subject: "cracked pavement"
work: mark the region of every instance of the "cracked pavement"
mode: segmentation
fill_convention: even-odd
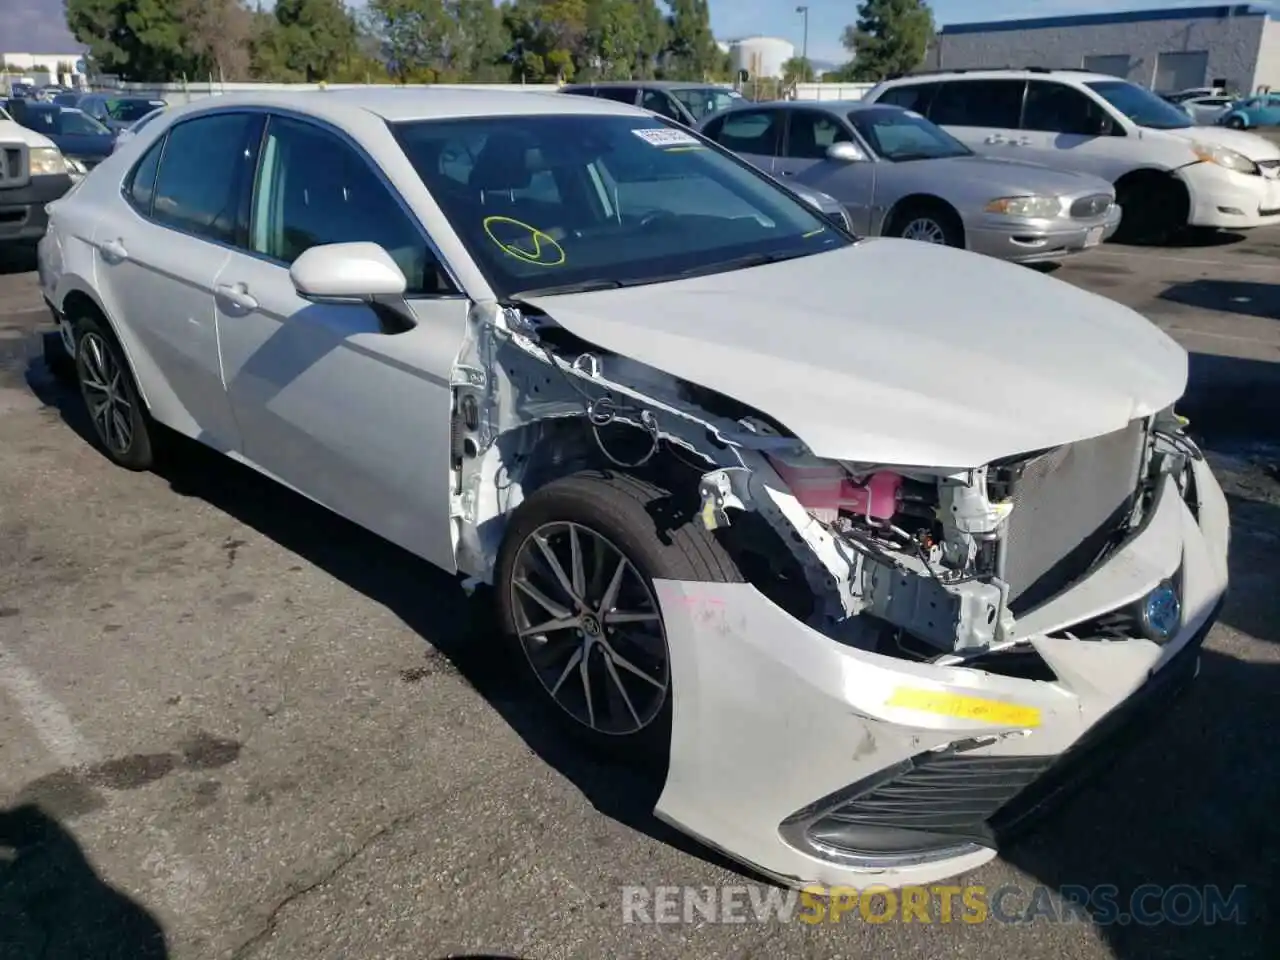
[[[1280,435],[1273,423],[1280,382],[1280,228],[1231,241],[1158,251],[1108,246],[1061,269],[1057,276],[1139,308],[1193,350],[1192,416],[1205,431],[1234,510],[1233,592],[1194,689],[1092,784],[997,861],[965,879],[989,888],[1113,884],[1127,891],[1144,882],[1249,887],[1247,923],[1217,927],[1072,924],[623,924],[623,886],[755,882],[652,819],[653,785],[577,756],[525,705],[492,655],[485,609],[435,570],[242,468],[192,447],[161,475],[115,470],[88,442],[78,398],[51,382],[38,358],[43,311],[29,261],[0,260],[0,960],[50,956],[153,958],[427,958],[488,952],[523,958],[918,957],[1125,958],[1274,957],[1276,876],[1263,851],[1278,849],[1280,605],[1274,551],[1280,540]]]

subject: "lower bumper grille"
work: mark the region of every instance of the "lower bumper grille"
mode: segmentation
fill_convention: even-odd
[[[1130,511],[1137,487],[1145,439],[1145,421],[1136,420],[1120,431],[1062,446],[1000,471],[1012,474],[1007,487],[1014,507],[1007,522],[1002,568],[1009,587],[1010,608],[1016,615],[1044,602],[1085,574]]]
[[[1064,754],[1057,756],[974,756],[959,750],[919,755],[797,812],[781,824],[781,833],[789,843],[829,858],[897,864],[941,859],[978,846],[996,847],[1027,827],[1069,791],[1081,785],[1129,740],[1128,734],[1139,734],[1164,713],[1195,675],[1202,643],[1217,615],[1216,609],[1204,626],[1171,661],[1158,671],[1146,684],[1099,721]]]

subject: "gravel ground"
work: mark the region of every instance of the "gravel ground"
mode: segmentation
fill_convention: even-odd
[[[1025,910],[1037,884],[1051,891],[1114,884],[1122,902],[1143,883],[1248,888],[1242,924],[1110,924],[1102,913],[1072,923],[869,923],[623,924],[625,886],[754,884],[753,880],[652,820],[652,785],[568,753],[513,694],[509,677],[485,655],[485,614],[468,606],[456,584],[414,559],[228,461],[191,449],[167,473],[136,475],[113,468],[88,442],[80,403],[50,380],[37,356],[42,311],[30,263],[11,256],[0,268],[0,958],[431,957],[478,951],[523,957],[794,957],[1275,958],[1280,793],[1280,603],[1274,551],[1280,540],[1280,427],[1280,229],[1156,250],[1108,246],[1058,271],[1057,276],[1140,309],[1194,351],[1189,409],[1229,492],[1234,522],[1231,600],[1208,642],[1198,683],[1123,755],[1035,833],[964,882],[1021,890],[1010,903]]]

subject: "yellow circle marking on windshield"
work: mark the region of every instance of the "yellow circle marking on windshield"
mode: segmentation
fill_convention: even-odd
[[[565,252],[555,239],[547,233],[519,220],[503,216],[489,216],[482,222],[487,236],[507,254],[528,263],[540,266],[553,267],[563,265],[567,258]],[[498,224],[508,225],[517,236],[515,241],[504,241],[495,235],[494,228]]]

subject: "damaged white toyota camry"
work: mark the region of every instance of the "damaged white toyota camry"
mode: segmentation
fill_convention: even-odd
[[[363,90],[217,97],[165,113],[55,205],[40,251],[41,282],[104,450],[124,467],[147,469],[167,428],[206,443],[447,570],[494,589],[512,656],[564,728],[627,759],[660,758],[666,776],[656,815],[784,883],[926,883],[974,867],[1123,728],[1141,726],[1191,674],[1227,586],[1228,513],[1222,492],[1173,407],[1188,381],[1185,351],[1134,311],[1037,273],[962,251],[894,239],[861,240],[722,149],[654,115],[609,101],[514,92]]]

